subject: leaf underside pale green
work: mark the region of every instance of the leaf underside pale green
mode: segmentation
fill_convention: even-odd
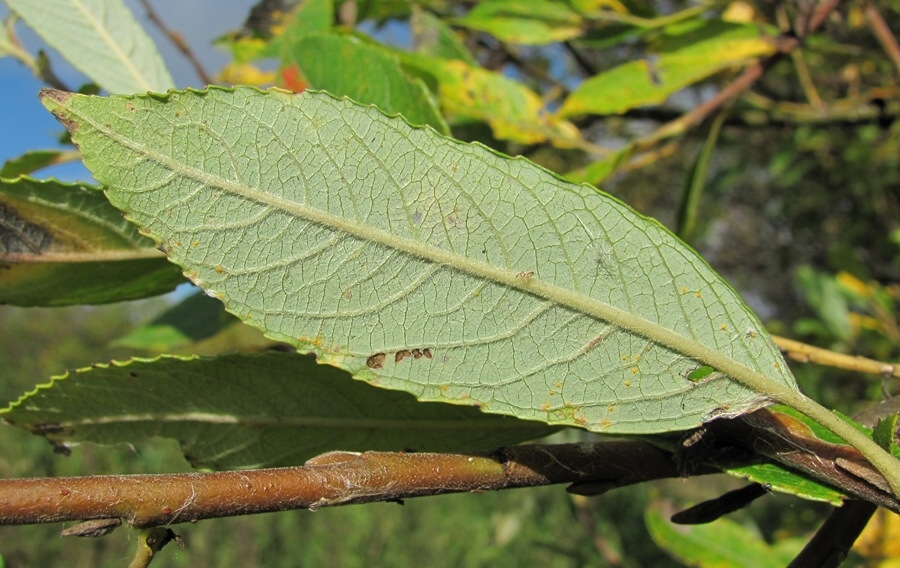
[[[102,88],[112,93],[127,93],[152,91],[161,92],[175,85],[153,42],[136,20],[122,0],[42,0],[38,2],[31,0],[4,0],[10,9],[17,13],[36,33],[74,66]]]
[[[422,404],[406,393],[371,388],[335,368],[317,364],[312,356],[271,352],[261,355],[228,355],[211,359],[166,357],[100,365],[66,374],[39,388],[0,412],[0,418],[19,427],[44,436],[57,445],[89,441],[104,444],[135,444],[155,435],[180,440],[185,456],[195,467],[226,468],[300,465],[311,457],[333,450],[412,451],[459,451],[487,449],[541,437],[554,431],[545,424],[482,414],[473,408],[442,404]]]
[[[49,180],[43,181],[22,177],[14,180],[0,179],[0,303],[28,306],[55,306],[103,303],[148,297],[168,292],[184,281],[180,271],[155,249],[153,241],[139,234],[106,199],[98,188]]]
[[[108,197],[161,246],[197,285],[223,300],[228,310],[269,335],[376,385],[410,392],[422,399],[480,405],[485,411],[606,432],[641,433],[688,429],[718,416],[734,416],[767,403],[768,399],[717,371],[698,381],[689,378],[699,366],[763,375],[782,388],[797,388],[781,356],[753,313],[702,259],[661,226],[594,188],[567,183],[524,159],[509,159],[478,145],[460,143],[365,107],[323,93],[212,89],[155,96],[92,97],[45,90],[42,100],[72,133],[94,175],[108,187]]]

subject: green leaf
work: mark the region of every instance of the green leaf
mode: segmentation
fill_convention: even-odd
[[[60,159],[66,157],[66,152],[59,150],[36,150],[29,151],[17,157],[7,160],[0,169],[0,178],[5,178],[9,179],[24,175],[30,174],[35,171],[58,163]]]
[[[118,347],[124,347],[159,352],[169,352],[183,345],[209,338],[230,325],[235,324],[238,320],[226,312],[220,301],[200,293],[194,293],[146,324],[115,340],[112,345]]]
[[[98,189],[81,184],[68,184],[51,180],[43,181],[23,177],[15,180],[0,179],[0,302],[24,306],[54,306],[101,303],[141,298],[168,292],[184,280],[179,270],[154,248],[153,241],[140,235],[106,199]]]
[[[698,214],[707,180],[710,167],[710,161],[718,140],[720,131],[726,117],[726,113],[719,113],[713,120],[703,146],[688,172],[685,180],[678,212],[678,236],[688,243],[693,242],[698,226]]]
[[[89,441],[104,444],[135,444],[155,435],[179,440],[186,458],[196,467],[230,468],[297,465],[312,457],[331,450],[388,451],[461,451],[485,449],[541,437],[554,430],[543,424],[481,414],[473,408],[441,404],[421,404],[408,394],[374,388],[351,379],[348,374],[333,367],[317,365],[313,357],[271,352],[261,355],[232,355],[213,358],[160,358],[93,366],[57,377],[0,412],[5,421],[61,444]]]
[[[728,377],[735,376],[786,399],[797,388],[779,352],[754,314],[705,262],[658,223],[641,216],[608,195],[563,181],[524,159],[509,159],[478,145],[459,143],[369,108],[323,94],[216,88],[157,96],[90,97],[46,90],[41,99],[71,131],[94,175],[109,187],[108,197],[163,247],[195,283],[222,300],[230,311],[268,334],[377,385],[411,392],[421,399],[481,405],[482,410],[606,432],[643,433],[686,429],[719,416],[735,416],[769,403],[768,397]],[[718,370],[699,382],[687,377],[703,364]]]
[[[645,523],[655,543],[685,565],[698,567],[761,568],[767,567],[778,568],[788,565],[803,546],[803,542],[798,539],[781,539],[779,546],[771,546],[756,532],[740,524],[728,519],[720,519],[712,523],[686,526],[673,524],[667,520],[659,508],[652,508],[645,513]]]
[[[850,307],[846,299],[833,275],[819,271],[807,265],[803,265],[796,270],[796,279],[803,291],[807,303],[812,307],[831,334],[845,341],[851,339],[854,333],[850,318]]]
[[[295,4],[287,14],[275,4],[258,3],[252,10],[242,29],[222,37],[216,42],[219,46],[229,50],[236,64],[244,64],[261,59],[279,57],[284,41],[296,41],[310,34],[326,33],[331,31],[334,18],[333,0],[305,0]]]
[[[453,23],[472,29],[490,33],[502,41],[518,44],[538,45],[568,40],[581,34],[583,21],[579,14],[569,8],[566,3],[549,0],[531,0],[525,3],[518,0],[489,0],[479,3],[463,17],[452,19]]]
[[[400,113],[413,124],[428,125],[443,133],[449,133],[449,129],[441,114],[436,101],[421,79],[411,77],[403,71],[397,58],[382,49],[365,44],[356,37],[321,34],[303,36],[295,40],[285,39],[283,63],[297,65],[312,88],[324,90],[338,96],[345,96],[364,104],[373,104],[389,113]]]
[[[414,52],[422,54],[451,60],[456,59],[477,67],[477,62],[465,45],[456,34],[452,28],[441,19],[422,9],[414,3],[410,22],[413,38]]]
[[[777,464],[771,463],[765,463],[740,467],[724,468],[723,471],[735,477],[748,481],[762,484],[772,491],[793,495],[804,499],[824,502],[836,507],[841,506],[847,496],[831,487],[821,484],[809,478],[797,474]]]
[[[635,149],[634,145],[626,145],[619,149],[610,153],[603,158],[591,163],[584,167],[566,173],[566,178],[574,182],[587,183],[598,185],[610,176],[615,173],[617,169],[625,163],[634,155]]]
[[[893,452],[897,447],[895,438],[897,429],[898,415],[893,415],[879,419],[873,431],[873,439],[883,448],[888,451]]]
[[[559,115],[566,118],[586,114],[619,114],[636,107],[662,103],[673,93],[725,69],[743,64],[756,58],[774,52],[774,45],[759,26],[752,24],[737,24],[721,21],[702,22],[698,19],[668,27],[668,35],[661,41],[656,53],[644,59],[628,62],[586,80],[568,97],[559,111]]]
[[[38,2],[31,0],[5,0],[10,9],[20,16],[38,35],[76,68],[101,87],[112,93],[127,93],[153,91],[162,92],[174,86],[171,76],[151,39],[135,19],[122,0],[42,0]]]
[[[479,120],[487,123],[496,138],[527,144],[534,144],[550,140],[555,146],[570,147],[580,140],[580,133],[572,123],[547,112],[543,101],[535,92],[516,81],[505,76],[459,60],[450,60],[413,53],[399,51],[395,53],[407,68],[422,76],[430,84],[435,84],[443,109],[448,115]]]

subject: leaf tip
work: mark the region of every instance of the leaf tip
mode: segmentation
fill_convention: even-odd
[[[68,102],[76,93],[50,88],[42,88],[39,93],[39,100],[57,119],[70,133],[74,133],[77,128],[77,123],[68,117],[64,109],[68,106]]]

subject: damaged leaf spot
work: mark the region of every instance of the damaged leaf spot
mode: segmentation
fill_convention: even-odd
[[[372,355],[366,360],[366,364],[368,368],[373,369],[379,369],[383,367],[386,357],[386,353],[377,353]]]
[[[410,350],[404,349],[395,353],[395,363],[399,363],[408,358],[419,359],[423,358],[432,359],[433,356],[429,348],[415,348]]]

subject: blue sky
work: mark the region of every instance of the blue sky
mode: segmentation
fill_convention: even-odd
[[[38,91],[43,85],[21,63],[10,57],[1,57],[0,62],[0,104],[3,110],[0,114],[0,164],[29,150],[58,147],[56,139],[62,132],[61,126],[40,104],[37,98]],[[227,31],[240,27],[255,0],[192,0],[187,2],[171,0],[154,0],[153,5],[163,20],[171,27],[182,34],[210,73],[217,72],[228,60],[227,54],[212,45],[213,40]],[[137,19],[154,39],[178,87],[201,86],[200,81],[188,63],[176,50],[147,20],[145,12],[137,0],[125,0]],[[18,22],[15,29],[28,52],[35,53],[42,48],[48,51],[54,71],[66,84],[75,88],[86,82],[85,78],[69,66],[59,54],[50,49],[22,23]],[[52,176],[68,181],[89,180],[90,176],[81,164],[69,164],[37,172],[40,178]],[[9,11],[0,0],[0,18],[6,19]]]

